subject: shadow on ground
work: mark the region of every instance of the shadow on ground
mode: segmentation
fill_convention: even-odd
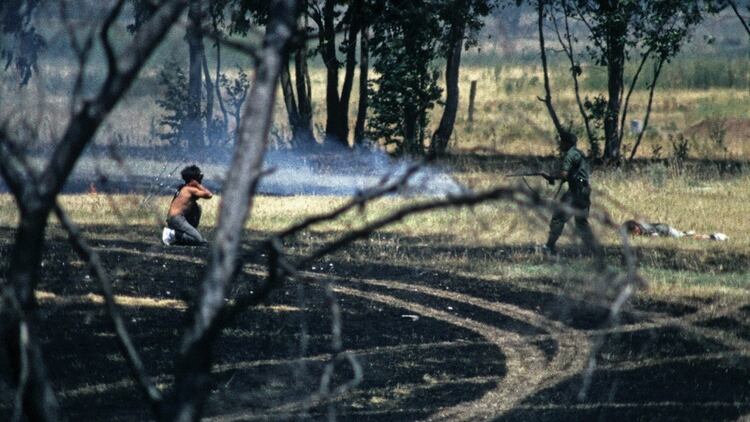
[[[750,412],[750,358],[747,351],[749,305],[743,303],[731,312],[699,316],[705,308],[720,309],[721,303],[665,301],[641,298],[626,305],[617,327],[608,327],[609,310],[606,300],[593,300],[562,288],[588,281],[530,277],[516,282],[491,281],[439,270],[369,261],[358,243],[310,272],[318,279],[332,279],[342,311],[344,348],[353,352],[364,370],[363,382],[348,394],[325,403],[304,403],[318,389],[321,375],[332,354],[331,317],[323,289],[318,282],[288,283],[273,293],[265,306],[250,309],[225,331],[216,348],[215,384],[207,412],[214,420],[283,420],[322,419],[334,411],[339,420],[416,420],[462,404],[470,418],[472,407],[519,370],[508,364],[509,348],[505,337],[514,336],[540,350],[549,381],[524,396],[496,420],[731,420]],[[52,229],[44,256],[40,329],[49,368],[68,420],[147,420],[150,415],[138,390],[133,386],[102,306],[86,295],[99,290],[57,229]],[[115,289],[123,298],[123,312],[149,370],[159,384],[169,385],[182,328],[190,320],[186,307],[193,301],[207,253],[206,248],[164,247],[149,227],[105,227],[85,227],[85,232],[116,279]],[[399,238],[400,252],[411,263],[434,254],[458,253],[511,263],[528,258],[530,247],[484,248],[452,244],[448,238]],[[561,341],[572,335],[602,344],[594,350],[597,366],[590,377],[582,370],[555,376],[551,365],[562,357]],[[248,233],[244,253],[250,264],[262,264],[262,256],[254,252],[260,233]],[[12,402],[8,387],[0,384],[0,421],[9,417]],[[12,242],[12,229],[0,228],[0,256],[6,257]],[[339,361],[333,383],[339,385],[352,377],[351,367]],[[257,283],[257,277],[245,273],[237,283],[240,289]],[[569,357],[571,365],[585,368],[589,354]],[[576,250],[564,250],[563,259],[578,260]],[[491,308],[487,303],[504,305],[516,313]],[[610,250],[610,261],[617,263],[619,256]],[[746,264],[748,257],[735,257]]]

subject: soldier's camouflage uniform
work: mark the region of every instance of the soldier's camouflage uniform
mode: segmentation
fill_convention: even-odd
[[[566,152],[562,162],[562,171],[567,173],[568,191],[561,197],[561,202],[570,206],[578,212],[574,217],[577,231],[579,235],[589,249],[595,250],[596,246],[594,237],[588,221],[591,189],[589,184],[590,168],[585,156],[580,150],[573,146]],[[550,223],[550,231],[546,246],[551,250],[555,249],[555,244],[562,233],[565,224],[571,217],[571,213],[561,210],[555,212]]]

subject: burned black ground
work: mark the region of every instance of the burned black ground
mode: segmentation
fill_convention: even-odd
[[[747,330],[747,299],[664,300],[641,295],[627,305],[615,326],[610,327],[608,301],[585,298],[569,287],[586,282],[586,277],[561,279],[540,277],[508,282],[467,276],[463,273],[367,259],[366,250],[358,244],[308,271],[307,281],[290,281],[273,293],[265,305],[247,310],[227,329],[216,347],[215,387],[208,408],[209,420],[283,420],[322,419],[334,411],[340,420],[416,420],[459,407],[464,419],[492,416],[498,420],[733,420],[750,412],[750,360]],[[103,306],[86,296],[99,290],[58,229],[53,226],[44,256],[43,281],[38,289],[47,295],[40,305],[40,329],[45,354],[64,412],[69,420],[147,420],[150,416],[120,354]],[[116,293],[125,297],[174,300],[191,305],[204,267],[207,248],[163,247],[152,227],[86,226],[85,232],[115,278]],[[189,319],[189,312],[181,306],[124,304],[122,310],[149,370],[160,385],[169,386],[181,331]],[[363,382],[348,394],[324,403],[307,403],[305,399],[318,390],[321,372],[331,353],[331,317],[321,284],[332,281],[342,311],[344,348],[355,354],[364,371]],[[444,237],[430,240],[402,238],[399,252],[412,260],[434,253],[475,255],[510,263],[522,260],[527,248],[500,245],[492,249],[457,244]],[[243,250],[250,267],[262,269],[263,257],[256,249],[267,233],[247,232]],[[586,371],[589,353],[564,354],[574,342],[598,344],[592,353],[598,363],[590,378]],[[504,383],[541,376],[542,381],[518,396],[502,391]],[[516,335],[523,346],[538,350],[542,361],[525,363],[513,350]],[[0,419],[8,418],[13,401],[7,384],[0,387]],[[6,257],[12,243],[13,230],[1,228],[0,254]],[[334,383],[344,383],[352,376],[351,368],[340,361]],[[509,408],[486,409],[486,400],[493,395],[512,404]],[[237,283],[240,290],[257,282],[257,274],[243,273]],[[576,251],[563,249],[563,260],[579,260]],[[747,257],[716,257],[736,261],[747,264]],[[329,236],[321,233],[310,240],[318,243]],[[650,256],[664,252],[650,249],[641,252]],[[609,259],[619,261],[615,250]]]

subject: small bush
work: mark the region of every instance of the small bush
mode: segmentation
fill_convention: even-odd
[[[686,138],[682,133],[675,136],[670,136],[670,142],[672,146],[672,156],[670,160],[671,165],[677,175],[681,174],[690,151],[690,140]]]
[[[159,127],[162,128],[166,127],[166,131],[159,134],[160,139],[168,141],[172,145],[178,146],[184,138],[185,124],[187,120],[189,99],[187,84],[187,77],[180,67],[174,62],[167,62],[159,73],[159,83],[164,89],[164,94],[162,98],[156,100],[157,105],[164,110],[165,114],[162,115],[159,121]]]

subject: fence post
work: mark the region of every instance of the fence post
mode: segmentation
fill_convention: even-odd
[[[468,118],[468,123],[473,123],[473,119],[475,107],[475,102],[477,82],[476,80],[472,80],[471,83],[469,99]]]

